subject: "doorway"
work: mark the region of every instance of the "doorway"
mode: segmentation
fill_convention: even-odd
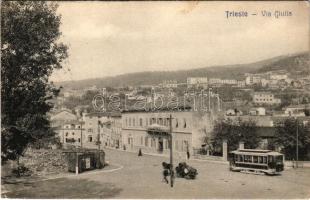
[[[158,138],[158,150],[161,154],[163,151],[163,138],[159,137],[161,138]]]

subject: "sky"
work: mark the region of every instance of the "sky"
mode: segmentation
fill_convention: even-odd
[[[213,2],[101,2],[97,1],[79,2],[59,2],[58,14],[62,16],[62,23],[60,29],[62,33],[60,41],[68,45],[69,49],[69,57],[63,64],[64,68],[56,71],[51,77],[52,81],[62,81],[79,80],[91,78],[97,78],[135,72],[148,71],[181,70],[220,65],[227,65],[249,63],[281,55],[291,54],[309,50],[309,5],[305,2]],[[263,17],[261,12],[265,10],[273,13],[277,11],[290,11],[293,16],[271,17]],[[248,11],[249,17],[226,17],[225,11]]]

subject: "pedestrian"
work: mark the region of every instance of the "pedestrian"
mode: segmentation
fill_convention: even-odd
[[[163,179],[168,185],[169,182],[167,178],[171,173],[170,172],[171,168],[170,170],[170,164],[166,163],[167,162],[162,162],[163,170]]]
[[[189,161],[190,157],[189,147],[187,145],[187,158]]]
[[[139,151],[138,156],[142,156],[142,151],[140,147]]]

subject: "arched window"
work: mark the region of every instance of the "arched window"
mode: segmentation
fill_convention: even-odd
[[[92,142],[92,136],[88,136],[88,142]]]
[[[186,128],[187,127],[186,120],[184,117],[184,128]]]

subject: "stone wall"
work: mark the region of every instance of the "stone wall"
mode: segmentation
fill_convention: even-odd
[[[56,174],[67,172],[68,168],[67,162],[64,154],[62,154],[62,150],[56,149],[28,149],[23,157],[20,158],[20,164],[25,164],[23,165],[32,171],[32,175],[36,175],[41,176]]]

